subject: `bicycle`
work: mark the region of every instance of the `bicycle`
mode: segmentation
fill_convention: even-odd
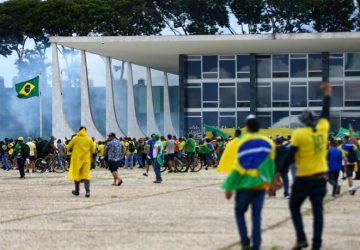
[[[68,163],[64,158],[60,156],[58,152],[55,152],[51,157],[49,161],[50,162],[46,162],[44,158],[38,158],[35,162],[35,168],[37,173],[43,173],[47,170],[51,171],[52,169],[57,173],[64,173],[68,168]]]

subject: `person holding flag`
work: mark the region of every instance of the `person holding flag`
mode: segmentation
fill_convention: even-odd
[[[239,139],[234,151],[232,155],[236,155],[235,161],[231,161],[232,168],[230,174],[222,185],[225,190],[225,197],[230,200],[234,192],[236,192],[235,201],[235,211],[237,224],[241,239],[242,249],[249,250],[259,250],[261,243],[261,214],[264,202],[266,190],[270,185],[275,172],[275,146],[272,140],[263,135],[259,134],[260,124],[258,119],[253,115],[249,115],[245,121],[246,127],[248,132]],[[245,215],[250,204],[252,208],[252,248],[250,245],[250,240],[248,236]],[[227,156],[225,151],[223,160],[232,158]],[[226,169],[221,166],[220,169]]]

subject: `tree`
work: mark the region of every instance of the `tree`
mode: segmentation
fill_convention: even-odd
[[[263,15],[264,10],[265,8],[265,4],[263,0],[230,0],[229,5],[230,9],[234,15],[237,19],[237,21],[241,28],[241,33],[246,34],[244,33],[254,34],[262,32],[262,28],[260,28],[266,24],[266,20]]]
[[[219,32],[219,27],[230,28],[226,1],[222,0],[154,0],[155,4],[160,11],[162,15],[167,27],[170,28],[175,35],[184,34],[184,35],[197,34],[215,34]]]
[[[321,32],[337,32],[352,31],[355,25],[354,12],[356,9],[356,7],[353,0],[321,0],[313,1],[307,0],[306,3],[307,7],[310,11],[309,18],[312,23],[312,27],[314,31]]]

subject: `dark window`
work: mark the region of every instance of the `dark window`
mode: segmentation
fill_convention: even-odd
[[[270,58],[257,58],[256,63],[257,61],[257,78],[270,78],[271,76]]]
[[[203,71],[204,72],[218,72],[218,57],[216,56],[203,56],[202,59],[203,65],[202,63]]]
[[[235,88],[220,88],[220,108],[234,108],[235,106]]]
[[[237,73],[237,78],[250,78],[250,73]]]
[[[289,73],[287,72],[273,72],[272,76],[274,77],[272,78],[287,78],[289,77]]]
[[[276,101],[278,102],[272,102],[272,106],[275,107],[289,107],[289,102],[285,102],[281,101],[282,102]]]
[[[357,107],[360,106],[360,101],[345,101],[345,106],[353,107]]]
[[[218,101],[218,83],[203,83],[203,101]]]
[[[307,77],[306,63],[306,59],[292,59],[291,62],[291,77]]]
[[[273,124],[274,124],[280,121],[281,119],[289,117],[289,112],[287,111],[273,111]],[[288,122],[290,121],[281,121],[281,127],[287,127],[289,126]]]
[[[360,70],[360,53],[346,53],[345,56],[345,70]]]
[[[241,108],[242,107],[250,107],[250,102],[238,102],[237,105],[237,107]]]
[[[279,71],[283,71],[288,72],[289,70],[289,55],[273,55],[272,58],[272,63],[273,63],[272,67],[273,72]]]
[[[360,71],[346,71],[345,74],[345,76],[349,77],[356,76],[360,76]]]
[[[310,54],[308,55],[309,65],[309,71],[321,71],[322,69],[322,55],[320,54]]]
[[[218,127],[218,112],[203,112],[203,122],[204,126],[206,123],[206,125]]]
[[[201,77],[201,61],[186,61],[186,65],[185,72],[186,79],[200,79]]]
[[[257,90],[257,105],[259,108],[266,107],[271,107],[271,88],[269,87],[258,87]]]
[[[321,82],[309,82],[308,95],[309,100],[322,100],[323,97],[321,88]]]
[[[329,71],[330,77],[342,77],[343,75],[343,59],[341,58],[330,58],[329,61]]]
[[[345,100],[359,100],[360,98],[360,94],[359,96],[360,90],[360,82],[348,81],[346,81],[345,84]]]
[[[288,101],[289,99],[289,83],[287,82],[273,82],[273,89],[272,87],[273,95],[273,100],[276,101]]]
[[[246,117],[251,113],[248,111],[241,111],[237,112],[237,126],[238,128],[242,128],[245,127],[245,121]]]
[[[220,112],[220,116],[235,116],[235,112]]]
[[[203,108],[217,108],[218,106],[218,102],[212,102],[206,103],[204,102],[203,104]]]
[[[305,87],[291,87],[291,107],[307,107],[307,88]]]
[[[260,123],[260,127],[263,128],[267,128],[271,127],[271,117],[258,117],[258,119]]]
[[[184,130],[186,135],[187,135],[190,133],[194,135],[196,139],[197,138],[202,138],[202,130],[201,117],[185,117],[185,126]]]
[[[332,94],[331,103],[333,107],[343,107],[343,87],[341,86],[333,86],[332,89]]]
[[[322,106],[322,102],[320,101],[309,101],[309,107],[321,107]]]
[[[235,78],[235,60],[220,60],[220,68],[219,72],[220,74],[220,78],[225,79],[231,79]]]
[[[201,108],[201,88],[185,88],[185,108]]]
[[[235,128],[236,126],[236,122],[235,117],[220,117],[220,127],[223,128]]]
[[[250,72],[250,55],[238,55],[237,58],[237,71],[240,72]]]
[[[238,82],[237,85],[237,100],[240,101],[249,101],[250,99],[250,83],[248,82]]]

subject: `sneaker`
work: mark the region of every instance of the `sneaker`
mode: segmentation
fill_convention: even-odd
[[[296,243],[294,247],[293,246],[292,250],[300,250],[304,248],[307,248],[308,246],[308,244],[305,240],[304,242],[300,242]]]
[[[290,195],[285,195],[284,198],[286,199],[290,199]]]
[[[356,191],[355,187],[354,190],[353,188],[350,192],[349,190],[350,195],[355,195]]]
[[[158,184],[161,184],[162,181],[159,181],[157,180],[152,183]]]
[[[86,192],[85,197],[88,198],[90,197],[90,192]]]
[[[48,163],[44,160],[42,160],[41,162],[42,164],[46,164]]]
[[[143,177],[144,176],[148,177],[148,174],[147,173],[143,173]]]

